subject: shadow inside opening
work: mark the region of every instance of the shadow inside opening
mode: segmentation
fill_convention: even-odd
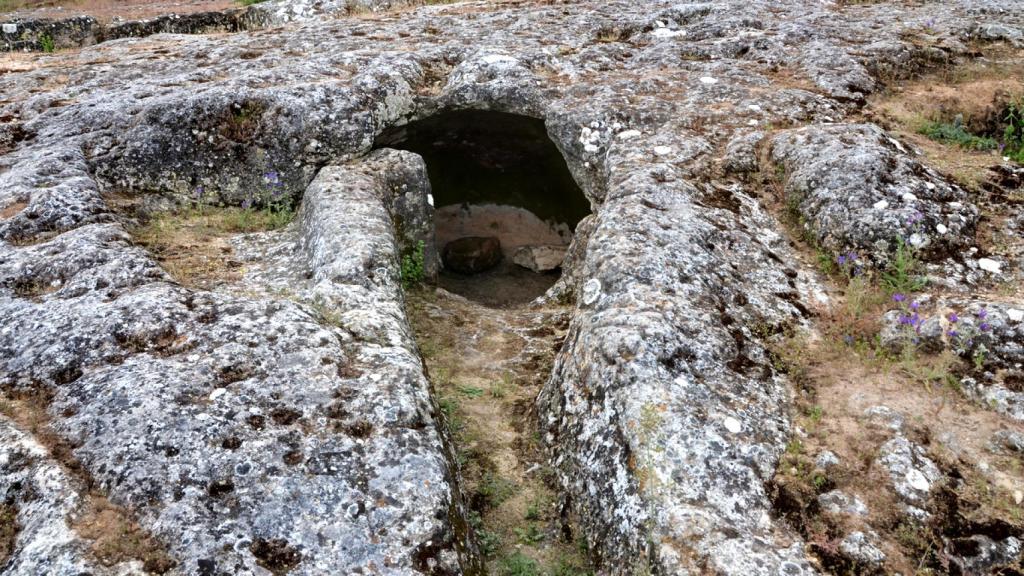
[[[440,287],[485,305],[502,307],[527,303],[544,294],[559,278],[561,259],[580,220],[590,213],[590,204],[574,180],[560,152],[548,136],[543,120],[501,112],[471,110],[445,112],[388,130],[379,137],[373,147],[409,150],[422,156],[426,164],[435,204],[435,234],[438,253],[442,255],[443,267],[438,279]]]

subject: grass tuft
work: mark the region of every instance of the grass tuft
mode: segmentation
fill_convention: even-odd
[[[958,123],[951,123],[930,121],[922,125],[918,132],[934,140],[948,144],[954,144],[966,149],[984,151],[996,149],[999,144],[995,139],[976,135],[971,133],[963,126]]]

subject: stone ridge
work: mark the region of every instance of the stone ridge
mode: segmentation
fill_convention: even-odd
[[[335,14],[345,15],[397,9],[423,4],[424,0],[338,0],[310,2],[305,1],[271,0],[243,7],[177,14],[173,13],[149,18],[105,23],[90,15],[84,14],[62,19],[9,17],[0,21],[0,51],[49,51],[83,47],[120,38],[144,37],[156,34],[205,34],[247,31]]]
[[[323,169],[305,193],[300,223],[302,249],[293,257],[313,280],[316,308],[331,317],[330,323],[291,301],[193,292],[167,283],[164,273],[113,224],[84,225],[39,244],[26,246],[4,259],[22,272],[2,279],[5,290],[25,297],[27,281],[61,287],[4,309],[2,386],[12,391],[41,389],[53,395],[49,413],[64,415],[50,423],[55,432],[76,442],[74,456],[112,498],[133,510],[166,544],[181,573],[259,573],[270,561],[260,556],[260,542],[282,542],[302,559],[294,574],[353,573],[375,566],[447,574],[474,565],[464,526],[459,534],[454,472],[439,432],[425,377],[402,312],[392,220],[375,185],[360,187],[340,169]],[[18,550],[57,560],[62,540],[48,547],[42,542]],[[59,343],[43,344],[53,332],[64,334]],[[17,477],[3,476],[5,486],[17,486]],[[34,574],[29,564],[10,573]],[[54,574],[77,571],[54,567]]]
[[[0,206],[15,212],[0,222],[0,384],[6,392],[38,390],[50,395],[49,424],[104,493],[165,545],[180,574],[478,573],[447,445],[404,314],[397,263],[405,236],[394,232],[396,215],[406,209],[428,232],[423,176],[416,159],[384,150],[364,161],[382,130],[442,110],[476,108],[541,117],[595,210],[574,240],[562,293],[577,302],[568,337],[538,404],[538,417],[568,512],[577,518],[600,574],[812,574],[820,569],[791,528],[776,519],[766,489],[791,431],[789,382],[771,366],[762,335],[804,322],[817,289],[812,272],[799,263],[755,183],[755,173],[782,165],[812,231],[834,251],[870,246],[881,262],[887,251],[857,223],[880,199],[905,202],[908,191],[932,228],[922,240],[939,260],[966,243],[977,212],[956,187],[924,168],[878,127],[851,120],[887,65],[909,73],[969,55],[968,41],[1013,40],[1024,28],[1024,1],[969,0],[843,7],[814,0],[693,2],[588,0],[577,2],[461,3],[357,19],[314,19],[296,26],[221,37],[167,36],[124,40],[38,59],[0,76],[4,133],[18,134],[0,161]],[[198,292],[177,285],[128,237],[103,192],[157,193],[186,203],[200,186],[218,203],[261,202],[271,170],[302,209],[297,227],[272,238],[241,287]],[[46,533],[22,529],[10,566],[23,566]],[[373,177],[376,161],[408,186],[405,208],[397,208],[388,179]],[[947,238],[933,227],[954,215],[965,219]],[[904,37],[926,24],[934,32],[926,46]],[[854,194],[858,182],[879,182],[875,194]],[[91,562],[83,552],[55,573]],[[5,466],[0,482],[9,487],[18,471]],[[29,508],[19,507],[19,526],[29,526]],[[831,193],[820,190],[824,178],[836,180]]]

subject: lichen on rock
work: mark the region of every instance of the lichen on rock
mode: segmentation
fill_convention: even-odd
[[[572,231],[562,222],[544,223],[566,246],[534,238],[528,268],[561,270],[561,277],[540,301],[565,305],[565,340],[547,342],[555,364],[538,397],[515,408],[529,414],[548,463],[534,471],[558,494],[559,523],[540,536],[580,540],[596,574],[815,574],[857,566],[887,571],[915,552],[930,568],[954,564],[966,572],[1016,565],[1023,530],[1006,510],[1022,479],[1003,461],[982,465],[915,424],[920,419],[1003,447],[1017,443],[996,429],[1021,417],[1020,245],[982,245],[978,234],[991,220],[1013,235],[1018,217],[990,207],[1012,196],[1015,168],[995,170],[991,187],[973,187],[934,167],[899,129],[869,112],[871,95],[931,68],[1006,50],[1016,64],[1024,18],[1019,1],[896,3],[622,0],[563,3],[274,2],[252,8],[254,30],[210,35],[162,33],[4,61],[0,105],[0,402],[32,404],[35,426],[5,410],[0,425],[0,514],[14,530],[0,531],[0,569],[9,574],[481,574],[484,536],[461,494],[461,450],[448,427],[408,320],[405,289],[440,271],[429,166],[414,152],[390,149],[379,139],[415,122],[475,111],[528,117],[550,142],[577,194]],[[136,238],[139,222],[165,211],[186,219],[205,210],[272,211],[295,219],[277,229],[224,236],[234,273],[209,287],[189,285]],[[908,331],[904,309],[874,302],[850,313],[879,343],[835,332],[854,277],[877,281],[904,247],[912,252],[935,314],[986,308],[988,327],[969,343],[955,341],[941,315]],[[972,404],[954,404],[964,420],[935,418],[948,397],[927,402],[905,387],[881,410],[868,358],[888,367],[894,350],[953,356],[943,382],[956,381]],[[823,353],[842,375],[792,361],[786,352]],[[842,414],[834,446],[811,429],[832,410]],[[870,478],[893,505],[890,516],[851,479]],[[968,501],[973,519],[950,535],[925,523],[949,522]],[[79,518],[89,502],[95,515],[115,515],[119,532]],[[103,547],[112,532],[139,536],[142,548]],[[853,252],[866,267],[836,271],[835,257]],[[781,476],[802,500],[780,511]],[[800,411],[827,391],[836,402],[807,416]],[[916,365],[909,356],[894,378],[902,386]],[[183,31],[162,20],[138,33]],[[403,278],[403,263],[415,256],[416,279]],[[509,160],[496,153],[486,158],[499,173]],[[803,455],[800,442],[821,443]]]

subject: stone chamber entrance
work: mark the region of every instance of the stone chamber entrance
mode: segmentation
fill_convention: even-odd
[[[578,222],[590,212],[590,204],[573,178],[558,148],[548,137],[543,120],[502,112],[472,110],[445,112],[392,129],[379,136],[374,146],[414,151],[425,159],[434,199],[437,249],[444,264],[437,283],[447,290],[492,307],[524,304],[544,294],[557,280],[561,263]]]
[[[590,204],[572,177],[558,148],[548,137],[543,120],[504,113],[480,111],[445,112],[386,132],[375,145],[412,151],[424,157],[433,194],[436,245],[443,262],[437,289],[427,286],[406,292],[410,322],[456,450],[471,522],[490,574],[589,574],[592,570],[578,544],[578,534],[562,516],[557,491],[537,434],[535,399],[551,372],[555,356],[565,338],[571,311],[565,303],[537,301],[559,278],[562,261],[578,222],[590,213]]]

